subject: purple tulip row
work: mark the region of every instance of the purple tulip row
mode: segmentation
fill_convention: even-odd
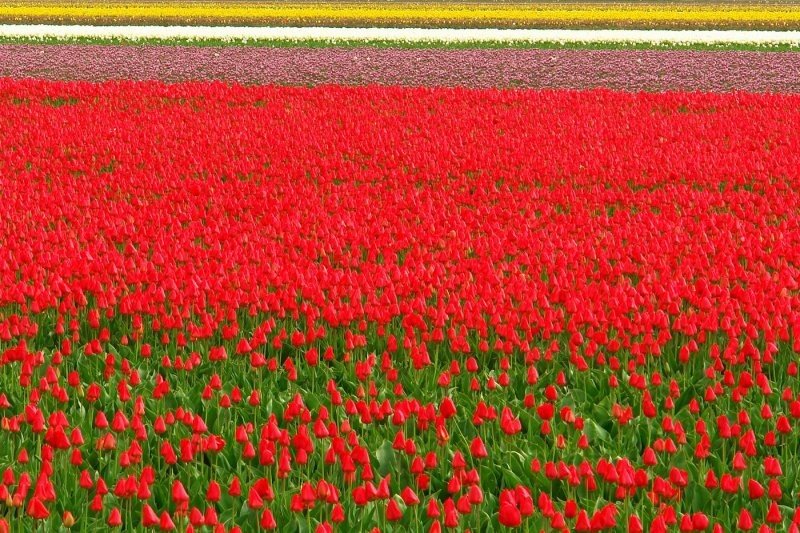
[[[170,81],[219,79],[249,84],[315,85],[320,84],[497,87],[553,88],[584,88],[601,87],[633,91],[694,90],[711,91],[800,92],[800,54],[779,52],[610,50],[457,50],[362,48],[292,48],[81,45],[0,45],[0,76],[70,80],[151,79]]]

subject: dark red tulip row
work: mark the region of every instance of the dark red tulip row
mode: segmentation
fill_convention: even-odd
[[[321,87],[313,89],[120,82],[98,84],[0,80],[0,344],[0,529],[280,531],[497,531],[798,531],[798,353],[800,346],[800,97],[784,95],[485,90]]]

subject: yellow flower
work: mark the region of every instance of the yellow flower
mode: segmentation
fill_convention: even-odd
[[[650,25],[694,24],[797,25],[800,21],[800,8],[796,6],[771,6],[728,4],[677,6],[673,4],[645,4],[609,6],[605,4],[516,4],[400,3],[375,4],[363,3],[346,4],[324,3],[214,3],[168,2],[131,3],[61,2],[47,0],[35,2],[0,2],[0,19],[8,20],[43,19],[57,19],[67,21],[98,20],[240,21],[244,23],[257,21],[266,23],[286,21],[313,22],[317,21],[336,22],[385,23],[392,22],[414,24],[436,23],[451,24],[470,24],[535,25],[580,24],[595,25],[619,23]]]

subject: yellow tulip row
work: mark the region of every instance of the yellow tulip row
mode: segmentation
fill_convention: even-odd
[[[0,2],[0,20],[18,22],[58,21],[63,22],[142,22],[167,21],[173,23],[195,23],[288,24],[443,26],[590,27],[768,27],[781,28],[800,27],[800,5],[687,4],[669,3],[650,4],[564,3],[452,3],[448,2],[416,3],[393,2],[381,3],[304,3],[286,2],[270,3],[238,2],[125,2],[101,3],[96,1],[58,2],[47,0],[30,2]]]

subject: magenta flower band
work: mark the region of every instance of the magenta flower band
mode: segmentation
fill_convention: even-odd
[[[639,91],[687,90],[708,91],[797,92],[800,88],[800,55],[786,52],[720,51],[486,49],[466,50],[398,49],[367,47],[345,48],[296,48],[79,45],[0,45],[0,77],[101,81],[115,79],[176,81],[197,80],[222,80],[247,84],[312,85],[327,84],[357,85],[366,83],[383,85],[548,88],[584,88],[603,87],[620,90]]]

